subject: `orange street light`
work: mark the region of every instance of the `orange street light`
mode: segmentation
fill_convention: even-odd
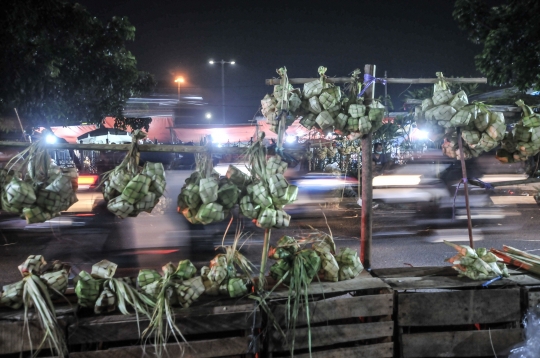
[[[178,101],[180,102],[181,83],[184,83],[184,79],[183,77],[180,77],[176,78],[174,82],[178,83]]]

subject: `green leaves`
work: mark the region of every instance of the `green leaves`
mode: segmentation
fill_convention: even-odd
[[[481,0],[458,0],[455,4],[453,15],[461,29],[467,31],[469,40],[477,44],[484,45],[481,53],[475,57],[476,68],[487,76],[491,85],[516,85],[521,91],[534,87],[540,90],[540,23],[533,14],[540,13],[540,3],[535,0],[509,0],[504,4],[498,7],[488,8],[486,2]]]
[[[66,125],[83,122],[100,123],[105,116],[120,116],[128,98],[151,91],[155,83],[151,75],[137,70],[135,57],[125,48],[125,42],[134,39],[135,29],[125,17],[113,17],[106,25],[86,11],[82,6],[62,0],[39,1],[35,0],[8,1],[0,10],[0,40],[4,46],[0,56],[0,80],[3,85],[0,89],[0,114],[17,107],[25,125]],[[124,118],[121,128],[126,124]]]

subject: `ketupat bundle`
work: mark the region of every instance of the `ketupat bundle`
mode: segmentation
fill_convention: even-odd
[[[444,142],[442,148],[444,154],[452,158],[460,159],[456,129],[460,127],[463,141],[463,152],[465,159],[479,156],[484,151],[488,151],[496,147],[505,136],[506,128],[504,117],[501,112],[493,112],[484,104],[480,102],[468,103],[467,95],[462,91],[452,96],[442,72],[437,72],[438,81],[434,86],[434,96],[430,99],[426,99],[415,110],[415,116],[420,127],[431,132],[438,126],[444,128]],[[439,140],[440,136],[435,136],[432,140]],[[439,134],[443,132],[438,130]]]
[[[104,183],[102,189],[104,198],[108,203],[107,207],[110,212],[123,219],[129,216],[135,217],[143,211],[150,213],[155,206],[159,201],[165,190],[166,183],[164,167],[162,163],[158,163],[146,162],[143,167],[139,167],[139,161],[140,155],[138,147],[138,141],[145,138],[147,134],[141,130],[136,130],[131,133],[132,139],[131,147],[124,159],[119,165],[112,170],[103,174],[102,182]]]
[[[454,265],[451,267],[458,271],[460,277],[465,276],[475,280],[483,280],[500,276],[509,277],[508,269],[502,260],[484,248],[478,248],[475,250],[465,245],[457,245],[447,241],[443,241],[448,245],[452,247],[458,251],[458,254],[451,258],[444,260]]]
[[[149,317],[150,314],[148,308],[154,305],[153,301],[144,295],[138,292],[129,279],[118,279],[113,277],[117,269],[117,265],[107,260],[102,260],[92,266],[91,274],[85,271],[81,271],[76,279],[75,292],[78,298],[78,304],[82,307],[92,308],[96,314],[106,313],[114,311],[118,308],[122,314],[126,315],[130,314],[127,308],[128,305],[133,308],[138,318],[138,313],[142,313]]]
[[[2,209],[8,212],[20,214],[29,223],[45,222],[58,215],[62,211],[66,210],[78,200],[75,193],[77,178],[76,169],[61,169],[51,161],[45,141],[41,139],[11,159],[7,165],[8,169],[3,169],[0,178],[0,198]],[[47,136],[47,130],[42,135]]]
[[[183,307],[189,307],[193,302],[197,300],[204,291],[204,285],[201,276],[196,276],[196,269],[192,263],[188,260],[181,260],[176,268],[171,262],[162,267],[163,272],[163,276],[159,274],[156,270],[146,269],[141,270],[137,278],[138,284],[145,293],[154,300],[154,308],[149,325],[143,332],[142,337],[147,340],[152,337],[155,350],[157,356],[161,357],[165,348],[165,346],[171,334],[179,344],[178,335],[184,341],[186,341],[180,330],[175,323],[175,318],[172,309],[172,305],[180,305]]]
[[[40,344],[36,349],[33,356],[36,356],[46,342],[51,349],[56,350],[56,354],[60,357],[67,356],[67,348],[63,333],[57,321],[54,306],[51,300],[51,296],[63,294],[67,287],[70,266],[56,260],[49,269],[45,270],[46,262],[42,255],[30,255],[27,260],[18,267],[23,277],[23,280],[3,287],[3,292],[0,296],[0,306],[6,306],[17,309],[24,305],[24,325],[21,334],[22,337],[27,337],[26,331],[28,327],[28,311],[31,306],[35,307],[36,313],[39,317],[39,321],[44,334]],[[33,347],[31,341],[29,346]]]

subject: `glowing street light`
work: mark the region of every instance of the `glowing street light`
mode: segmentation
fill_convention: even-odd
[[[211,119],[212,118],[212,114],[210,113],[206,113],[205,117],[208,119]]]
[[[235,61],[234,60],[230,61],[224,61],[223,59],[220,61],[216,61],[210,60],[208,63],[212,65],[216,63],[220,63],[221,65],[222,85],[222,112],[223,124],[225,124],[225,101],[224,72],[224,64],[229,64],[234,65]]]
[[[180,77],[176,78],[174,82],[178,83],[178,100],[180,104],[181,83],[184,83],[184,79],[183,77]]]

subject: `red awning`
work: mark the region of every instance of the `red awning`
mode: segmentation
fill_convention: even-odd
[[[167,143],[171,142],[171,134],[169,128],[174,126],[174,122],[172,117],[151,117],[152,121],[150,124],[148,133],[147,138],[153,141],[157,139],[160,143]],[[106,128],[114,128],[114,123],[115,119],[112,117],[106,117],[103,123]],[[131,132],[131,128],[128,127],[128,131]]]

